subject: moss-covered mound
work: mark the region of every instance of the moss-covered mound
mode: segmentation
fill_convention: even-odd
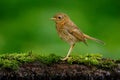
[[[52,64],[56,62],[56,63],[60,60],[60,56],[57,56],[53,54],[47,55],[46,56],[41,54],[34,54],[30,52],[31,53],[26,53],[16,54],[18,53],[10,54],[4,54],[0,55],[0,67],[1,69],[12,70],[17,70],[20,66],[21,65],[25,64],[26,63],[31,63],[37,61],[38,61],[44,64],[49,65],[47,64]]]
[[[15,54],[4,54],[0,55],[0,80],[119,80],[120,78],[120,60],[116,60],[108,59],[103,58],[102,55],[98,54],[94,54],[78,55],[71,55],[68,59],[67,61],[62,61],[61,58],[63,57],[59,56],[54,55],[56,54],[45,55],[29,53],[25,53],[17,54],[13,53]]]

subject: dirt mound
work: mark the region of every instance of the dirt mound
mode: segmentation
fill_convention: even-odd
[[[0,80],[120,80],[120,67],[118,64],[118,67],[109,69],[104,69],[98,68],[95,66],[91,66],[80,64],[69,64],[66,62],[61,61],[58,63],[56,63],[49,65],[44,64],[36,61],[37,62],[27,63],[26,63],[22,65],[17,69],[19,70],[13,71],[12,71],[8,69],[4,70],[0,70]]]

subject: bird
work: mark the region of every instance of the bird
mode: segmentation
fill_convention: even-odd
[[[69,50],[67,54],[62,60],[67,60],[68,59],[73,48],[77,42],[82,42],[86,44],[87,45],[88,45],[86,41],[87,41],[87,39],[95,41],[99,43],[104,44],[104,42],[100,40],[90,36],[82,32],[79,28],[70,18],[67,14],[63,13],[59,12],[61,13],[57,13],[51,18],[55,23],[57,32],[60,38],[69,44],[70,46]]]

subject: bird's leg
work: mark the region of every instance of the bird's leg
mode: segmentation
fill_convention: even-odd
[[[74,44],[71,45],[66,57],[61,60],[67,60],[74,46]]]

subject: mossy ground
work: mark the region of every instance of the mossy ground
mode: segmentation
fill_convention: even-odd
[[[120,78],[120,60],[115,60],[104,58],[99,54],[94,54],[76,55],[72,55],[67,59],[69,60],[63,61],[61,60],[63,57],[55,55],[55,54],[46,55],[40,54],[35,54],[31,52],[29,53],[25,53],[17,54],[19,53],[8,54],[4,54],[0,55],[0,80],[119,80]]]
[[[44,64],[49,65],[56,63],[63,62],[65,62],[60,59],[63,57],[59,56],[58,56],[54,54],[47,55],[39,54],[35,54],[31,52],[29,53],[21,53],[5,54],[0,55],[0,67],[1,69],[14,70],[18,69],[21,65],[27,63],[31,63],[37,61]],[[89,66],[96,66],[98,68],[109,69],[114,67],[118,65],[116,63],[120,61],[118,60],[104,59],[101,54],[87,54],[85,55],[71,55],[66,62],[66,63],[71,64],[81,64]]]

